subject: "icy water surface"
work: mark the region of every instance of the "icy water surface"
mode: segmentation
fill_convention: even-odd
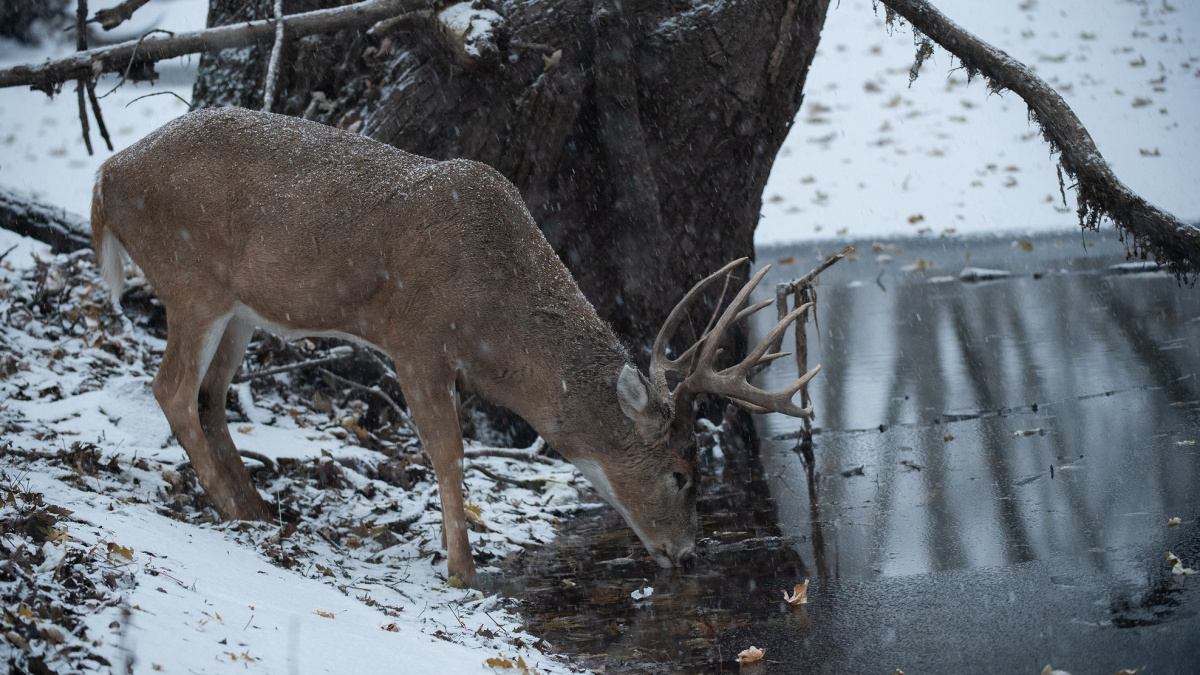
[[[1200,656],[1200,576],[1174,577],[1164,555],[1169,550],[1200,569],[1200,382],[1200,290],[1179,286],[1169,274],[1111,269],[1126,260],[1119,244],[1090,235],[1087,249],[1077,234],[1028,240],[913,241],[872,251],[870,242],[825,274],[819,292],[820,334],[809,324],[810,362],[824,365],[811,390],[817,411],[813,466],[806,465],[796,447],[797,421],[774,414],[761,420],[763,444],[757,456],[726,448],[727,460],[708,471],[701,506],[701,562],[693,571],[661,571],[647,560],[636,538],[611,510],[570,520],[555,543],[514,563],[507,592],[523,599],[529,633],[597,668],[618,672],[736,672],[736,653],[752,645],[767,648],[765,671],[781,673],[880,673],[1037,672],[1048,663],[1078,675],[1140,668],[1142,673],[1193,673]],[[838,246],[760,251],[760,263],[782,260],[764,282],[764,298],[776,282],[801,275]],[[956,277],[965,265],[1008,270],[1009,278],[967,284]],[[796,608],[783,604],[780,591],[811,577],[810,604]],[[796,371],[778,363],[765,384],[780,389]],[[654,593],[638,600],[631,594],[648,586]]]

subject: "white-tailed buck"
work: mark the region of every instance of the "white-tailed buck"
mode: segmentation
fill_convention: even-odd
[[[540,231],[513,184],[487,165],[465,160],[436,161],[412,155],[355,134],[285,116],[229,108],[197,111],[177,119],[107,161],[98,172],[91,215],[94,244],[115,300],[123,284],[122,249],[140,266],[166,309],[168,343],[152,390],[222,518],[270,520],[271,510],[253,484],[229,435],[225,411],[226,391],[256,326],[287,336],[335,336],[371,346],[391,356],[414,422],[434,465],[439,487],[449,571],[471,584],[477,580],[465,524],[462,492],[463,450],[455,391],[462,386],[517,413],[587,477],[604,498],[619,511],[662,566],[685,565],[694,557],[696,482],[693,398],[702,392],[721,394],[754,411],[809,415],[790,400],[815,369],[783,392],[771,393],[747,384],[751,368],[776,356],[766,351],[804,307],[786,317],[742,363],[718,372],[712,367],[725,329],[764,304],[741,310],[765,268],[747,284],[705,337],[672,361],[666,347],[689,306],[706,287],[746,260],[735,261],[695,286],[671,313],[655,342],[648,378],[631,365],[630,356],[583,295]],[[666,375],[673,370],[683,380],[671,391]]]

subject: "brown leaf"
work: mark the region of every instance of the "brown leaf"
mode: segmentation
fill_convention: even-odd
[[[761,660],[765,654],[765,649],[762,649],[752,646],[747,649],[739,653],[737,657],[737,662],[742,663],[753,663]]]
[[[808,591],[809,580],[805,579],[804,583],[795,585],[793,593],[790,598],[786,590],[782,591],[783,597],[785,601],[794,606],[800,605],[808,603],[807,593]]]
[[[335,619],[336,615],[334,613],[317,610],[315,613],[319,616],[326,618]]]

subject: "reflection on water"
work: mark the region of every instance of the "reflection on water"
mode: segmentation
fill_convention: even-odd
[[[992,283],[928,282],[932,274],[911,273],[884,291],[877,285],[851,283],[878,265],[861,260],[833,270],[820,292],[821,335],[810,327],[811,358],[824,366],[811,392],[817,408],[815,506],[799,459],[787,452],[765,453],[785,533],[822,535],[823,552],[813,543],[800,549],[803,557],[830,559],[829,574],[837,578],[868,578],[1010,564],[1111,546],[1152,542],[1173,510],[1191,506],[1199,469],[1193,446],[1176,444],[1195,439],[1200,395],[1200,295],[1164,275],[1123,276],[1093,272],[1027,275]],[[765,421],[769,436],[781,437],[797,430],[797,423],[776,414]],[[778,388],[791,373],[770,371],[768,383]],[[1097,553],[1088,562],[1105,571],[1114,562]],[[842,470],[863,466],[862,476],[842,478]]]
[[[998,242],[906,244],[903,259],[920,259],[935,271],[901,272],[861,248],[857,262],[842,262],[824,274],[819,292],[819,334],[809,325],[810,362],[824,366],[811,391],[816,408],[815,466],[806,466],[795,449],[798,422],[775,414],[763,419],[763,447],[757,455],[726,449],[729,463],[714,463],[706,476],[701,505],[702,563],[691,572],[661,571],[645,558],[639,543],[612,511],[570,520],[558,541],[515,562],[507,593],[522,598],[530,634],[547,640],[555,650],[591,657],[587,664],[639,672],[735,672],[735,653],[751,645],[768,648],[768,672],[1037,672],[1048,662],[1078,673],[1151,666],[1146,672],[1187,672],[1200,646],[1200,579],[1173,579],[1163,555],[1169,549],[1200,568],[1200,524],[1167,528],[1167,518],[1199,516],[1200,428],[1200,290],[1180,288],[1169,275],[1110,275],[1103,268],[1124,259],[1117,246],[1061,251],[1049,238],[1035,240],[1033,253]],[[971,285],[936,275],[958,273],[969,250],[972,265],[1009,269],[1013,278]],[[761,292],[816,265],[811,249],[770,252],[799,262],[773,270]],[[811,604],[795,609],[781,602],[780,591],[811,577]],[[768,386],[781,389],[794,374],[781,364],[768,371]],[[652,586],[653,595],[636,601],[631,593]]]

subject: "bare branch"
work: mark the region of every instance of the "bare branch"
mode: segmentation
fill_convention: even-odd
[[[540,491],[545,485],[545,480],[527,480],[511,478],[494,472],[482,466],[475,464],[471,464],[467,468],[475,470],[490,478],[495,481],[510,484],[522,488],[531,490]]]
[[[232,384],[238,384],[252,380],[305,368],[327,365],[354,356],[354,350],[349,347],[337,347],[327,356],[267,369],[241,373],[232,380]]]
[[[262,112],[271,112],[275,96],[276,83],[278,78],[279,64],[284,37],[284,27],[282,7],[282,0],[274,0],[274,8],[275,36],[267,70],[262,107]]]
[[[94,16],[87,22],[92,23],[99,23],[104,31],[109,31],[118,26],[125,21],[132,17],[133,13],[148,2],[150,0],[126,0],[113,8],[98,10]]]
[[[469,450],[465,451],[464,456],[469,459],[475,459],[481,457],[498,457],[523,461],[527,461],[536,462],[552,466],[558,464],[553,460],[543,456],[520,450],[512,450],[489,448],[483,449]]]
[[[149,37],[139,41],[130,41],[74,54],[35,65],[22,65],[0,71],[0,87],[29,86],[52,93],[61,83],[82,77],[93,77],[108,72],[121,72],[135,55],[138,61],[154,62],[194,53],[215,51],[267,43],[275,38],[275,21],[267,19],[183,33],[168,37]],[[291,15],[286,18],[290,36],[294,39],[369,25],[396,15],[430,7],[430,0],[366,0],[352,5]]]
[[[959,27],[925,0],[882,0],[888,10],[897,13],[918,30],[959,59],[970,75],[983,73],[994,91],[1012,90],[1026,102],[1052,149],[1060,152],[1060,166],[1077,181],[1078,212],[1082,228],[1097,229],[1102,216],[1110,218],[1122,233],[1131,236],[1132,255],[1151,253],[1160,264],[1167,264],[1176,275],[1184,276],[1200,268],[1200,227],[1184,223],[1174,216],[1148,203],[1122,183],[1104,160],[1084,126],[1059,94],[1023,64]]]
[[[408,428],[412,429],[416,428],[407,412],[403,409],[387,394],[377,387],[370,387],[339,376],[324,368],[319,368],[320,373],[329,383],[333,382],[377,396],[391,408]]]
[[[90,135],[85,94],[90,81],[90,77],[81,77],[76,80],[76,87],[79,115],[83,139],[89,156],[93,155],[93,148]],[[87,51],[87,31],[86,27],[87,13],[87,0],[78,0],[77,8],[76,37],[77,51]]]
[[[86,84],[87,86],[87,91],[93,114],[96,120],[98,130],[109,151],[114,149],[112,142],[103,118],[99,102],[95,92],[95,83],[89,79]]]

